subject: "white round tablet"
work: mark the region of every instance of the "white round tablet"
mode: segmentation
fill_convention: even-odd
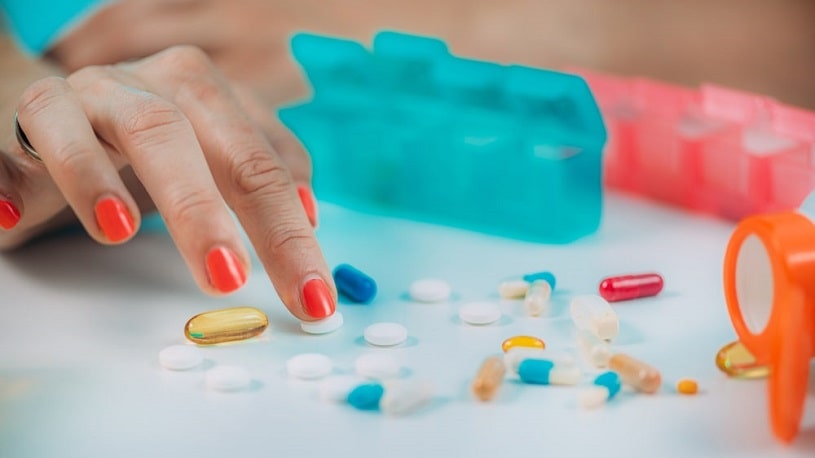
[[[466,323],[473,325],[484,325],[493,323],[499,320],[502,314],[498,305],[492,302],[472,302],[462,306],[459,310],[459,318]]]
[[[363,355],[357,358],[355,362],[355,369],[358,375],[367,378],[381,380],[396,378],[399,376],[401,367],[395,358],[386,354],[373,353]]]
[[[205,376],[206,386],[211,389],[224,392],[239,391],[249,387],[252,380],[251,375],[247,369],[239,366],[230,366],[218,366],[208,371]]]
[[[317,353],[305,353],[293,357],[287,360],[286,365],[287,371],[290,376],[306,380],[310,380],[322,378],[327,376],[333,371],[333,364],[331,359],[325,355]]]
[[[338,403],[343,403],[347,401],[348,394],[363,381],[358,377],[350,375],[335,375],[327,378],[320,382],[318,389],[318,396],[323,402]]]
[[[409,286],[409,294],[412,300],[419,302],[424,302],[428,303],[445,301],[451,297],[451,288],[449,284],[442,280],[429,278],[415,281]]]
[[[203,355],[199,348],[191,345],[174,345],[162,349],[159,353],[159,362],[162,367],[171,370],[181,371],[191,369],[200,365],[203,360]]]
[[[343,326],[344,322],[343,315],[339,312],[335,312],[334,314],[327,318],[320,320],[309,322],[302,321],[300,325],[303,331],[310,334],[325,334],[333,332]]]
[[[408,336],[408,330],[402,325],[397,323],[385,322],[380,322],[368,326],[364,331],[363,335],[366,342],[375,346],[394,346],[405,342]]]

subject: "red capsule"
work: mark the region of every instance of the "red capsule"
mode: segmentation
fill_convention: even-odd
[[[643,274],[628,275],[609,277],[602,280],[599,286],[599,293],[603,298],[609,302],[621,301],[657,295],[663,288],[664,283],[662,277],[656,273],[647,273]]]

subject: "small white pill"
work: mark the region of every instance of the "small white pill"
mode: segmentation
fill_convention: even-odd
[[[408,332],[406,328],[399,323],[382,322],[369,325],[364,331],[363,336],[367,343],[376,346],[394,346],[405,342],[408,336]]]
[[[396,378],[400,375],[401,367],[397,360],[391,355],[376,353],[370,353],[358,357],[355,362],[355,368],[356,372],[359,376],[371,379],[382,380]]]
[[[347,401],[348,394],[363,381],[359,377],[348,375],[337,375],[328,377],[320,382],[318,389],[318,396],[323,402],[334,403],[343,403]]]
[[[433,398],[434,389],[431,383],[427,381],[418,379],[409,379],[407,380],[392,380],[384,383],[384,393],[379,403],[380,408],[384,413],[392,415],[401,415],[408,414],[420,408],[430,402]]]
[[[596,368],[604,368],[608,366],[612,353],[610,346],[604,341],[599,339],[592,333],[588,331],[578,331],[577,337],[579,346],[583,356],[590,364]]]
[[[539,348],[525,347],[511,347],[504,355],[504,363],[507,370],[512,373],[517,374],[518,368],[523,360],[528,359],[545,359],[545,350]]]
[[[159,362],[162,367],[170,370],[181,371],[191,369],[200,365],[203,360],[203,355],[199,348],[191,345],[174,345],[162,349],[159,353]]]
[[[343,326],[344,322],[343,316],[340,312],[336,312],[328,318],[311,322],[301,322],[300,326],[303,331],[310,334],[325,334],[333,332]]]
[[[582,295],[574,297],[570,305],[570,314],[573,321],[578,330],[584,330],[590,332],[600,339],[605,340],[610,340],[617,336],[619,329],[619,322],[616,314],[608,302],[600,296],[594,295]]]
[[[310,380],[322,378],[327,376],[333,371],[333,364],[331,359],[325,355],[317,353],[304,353],[293,357],[287,360],[286,365],[288,374],[293,377],[305,380]]]
[[[584,408],[591,409],[599,407],[607,402],[609,395],[608,389],[602,386],[592,386],[579,390],[577,396],[578,404]]]
[[[213,390],[227,392],[243,390],[250,386],[252,378],[250,372],[245,368],[238,366],[218,366],[207,371],[205,376],[206,386]]]
[[[415,281],[410,285],[409,290],[410,297],[415,301],[429,303],[445,301],[450,298],[452,290],[450,285],[446,282],[442,280],[429,278]]]
[[[499,284],[498,291],[500,296],[505,299],[517,299],[524,298],[527,293],[529,287],[529,283],[523,280],[508,280]]]
[[[549,383],[553,385],[576,385],[580,383],[582,376],[582,372],[579,366],[575,365],[567,365],[555,363],[549,375]]]
[[[499,320],[502,314],[498,305],[492,302],[472,302],[462,306],[459,310],[458,314],[460,319],[465,322],[472,325],[485,325],[493,323]]]

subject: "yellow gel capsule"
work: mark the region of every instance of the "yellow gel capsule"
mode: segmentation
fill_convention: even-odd
[[[517,347],[524,347],[541,349],[541,350],[545,349],[545,341],[533,336],[520,335],[508,338],[502,342],[502,349],[505,354],[511,349]]]
[[[268,319],[264,312],[256,308],[244,306],[217,310],[206,312],[194,316],[185,324],[185,336],[194,343],[208,345],[248,339],[260,334],[268,327]]]
[[[686,395],[695,395],[698,391],[698,384],[695,380],[691,379],[681,379],[677,384],[676,388],[678,393]]]
[[[490,400],[495,396],[503,381],[506,370],[502,358],[497,356],[493,356],[486,359],[480,367],[472,384],[472,392],[478,399],[485,402]]]
[[[716,364],[719,369],[726,374],[731,377],[750,379],[766,378],[769,374],[769,366],[760,365],[746,347],[740,341],[736,341],[728,344],[721,348],[717,354],[716,359]]]

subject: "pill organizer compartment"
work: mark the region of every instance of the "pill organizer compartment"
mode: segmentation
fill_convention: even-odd
[[[597,230],[601,215],[601,157],[606,135],[600,112],[584,79],[573,75],[519,66],[505,66],[453,56],[441,40],[383,31],[375,37],[372,51],[353,41],[307,34],[294,36],[291,51],[314,87],[311,100],[280,110],[280,119],[300,138],[313,158],[315,193],[320,199],[367,211],[390,214],[534,241],[557,243],[568,242]]]

